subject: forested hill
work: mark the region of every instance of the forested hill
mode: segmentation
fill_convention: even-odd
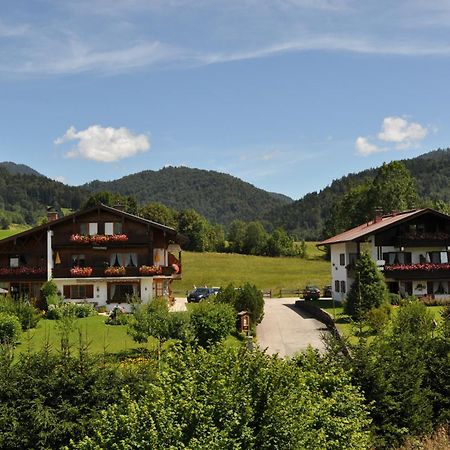
[[[189,208],[193,208],[212,222],[227,225],[232,221],[238,219],[246,221],[262,220],[268,211],[282,205],[292,203],[292,199],[286,196],[267,192],[228,174],[184,167],[169,167],[156,171],[149,170],[126,176],[120,179],[108,182],[94,181],[82,187],[92,192],[107,191],[135,197],[139,203],[154,202],[159,202],[179,211]]]
[[[3,161],[5,162],[0,162],[0,167],[7,169],[9,173],[13,174],[30,175],[42,176],[40,173],[28,166],[23,164],[17,164],[13,162],[7,161]]]
[[[275,226],[282,226],[289,232],[306,239],[316,240],[322,238],[322,231],[329,216],[334,203],[351,188],[364,183],[374,178],[378,169],[369,169],[358,173],[350,174],[332,182],[331,185],[318,192],[313,192],[290,204],[278,207],[268,213],[266,217]],[[450,149],[439,149],[414,158],[402,161],[409,170],[416,182],[418,194],[422,200],[442,200],[450,203]]]
[[[59,182],[50,179],[41,175],[33,175],[17,173],[11,173],[10,168],[0,167],[0,219],[5,219],[9,222],[35,224],[39,217],[45,216],[46,206],[51,205],[55,207],[65,207],[73,209],[79,209],[89,193],[78,187],[71,187]]]

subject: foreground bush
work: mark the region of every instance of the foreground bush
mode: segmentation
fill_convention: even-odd
[[[0,344],[9,344],[13,345],[17,343],[20,337],[22,328],[20,323],[17,317],[8,313],[0,312]]]
[[[22,329],[25,330],[32,328],[35,328],[37,324],[41,318],[41,314],[37,310],[28,300],[19,298],[20,299],[14,299],[9,296],[5,297],[0,297],[0,311],[16,316],[19,319]]]
[[[232,306],[225,304],[217,304],[205,302],[190,306],[190,322],[193,333],[199,345],[204,347],[208,347],[213,344],[220,342],[236,330],[236,313]]]
[[[251,352],[235,350],[217,346],[210,350],[186,348],[167,353],[155,382],[148,385],[145,395],[134,401],[125,390],[123,400],[107,408],[93,424],[94,432],[71,447],[75,449],[93,449],[114,448],[121,449],[144,448],[158,450],[186,448],[200,450],[244,449],[248,450],[297,449],[351,449],[360,450],[369,447],[368,415],[363,403],[363,397],[351,384],[345,371],[329,365],[314,353],[291,360],[282,360],[268,356],[259,351]]]

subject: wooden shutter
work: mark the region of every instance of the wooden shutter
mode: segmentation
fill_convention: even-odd
[[[94,286],[91,284],[85,286],[86,298],[88,298],[90,299],[94,297]]]

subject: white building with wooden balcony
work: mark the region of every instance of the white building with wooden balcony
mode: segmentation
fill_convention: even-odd
[[[376,217],[373,221],[358,226],[318,243],[317,246],[329,246],[331,255],[332,289],[333,300],[343,301],[355,278],[354,264],[362,251],[367,251],[377,263],[379,269],[383,272],[390,292],[406,296],[412,295],[436,298],[450,298],[450,216],[431,209],[418,209]]]

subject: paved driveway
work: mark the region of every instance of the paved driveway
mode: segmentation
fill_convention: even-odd
[[[267,352],[271,354],[278,353],[279,357],[291,356],[300,351],[305,349],[310,345],[314,348],[324,351],[324,345],[321,338],[322,334],[327,332],[325,325],[306,314],[295,307],[295,298],[282,298],[270,299],[265,299],[265,309],[263,321],[257,328],[257,335],[258,345],[263,349],[267,348]]]

